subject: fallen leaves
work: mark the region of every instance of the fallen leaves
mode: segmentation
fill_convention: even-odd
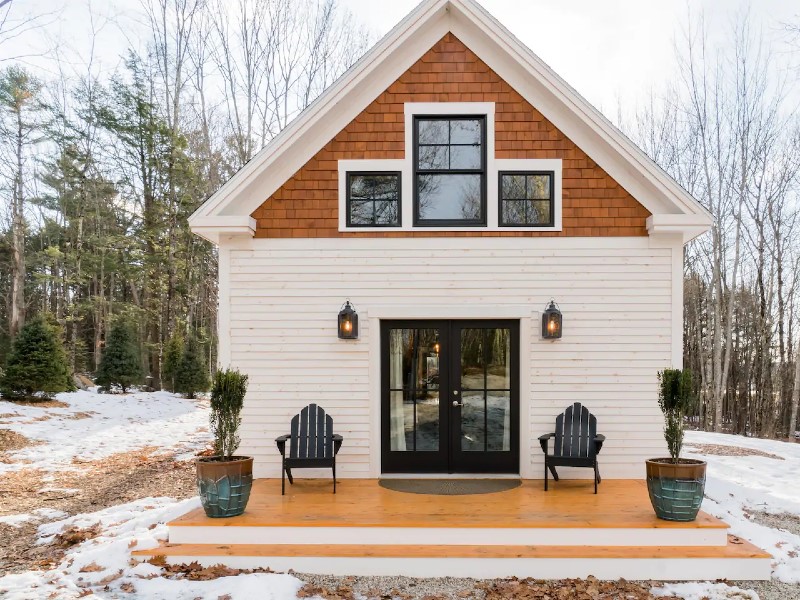
[[[548,580],[520,579],[514,578],[484,583],[478,583],[476,587],[484,591],[486,600],[622,600],[651,600],[655,598],[645,586],[622,579],[615,581],[601,581],[591,576],[586,579]]]
[[[88,528],[80,528],[72,526],[58,534],[54,537],[53,544],[62,548],[69,548],[90,539],[97,537],[101,532],[100,523],[96,523]]]
[[[260,573],[275,573],[270,568],[240,569],[230,568],[224,565],[220,564],[205,567],[196,561],[190,563],[172,564],[168,563],[164,555],[156,555],[146,561],[152,565],[164,569],[164,576],[181,579],[186,579],[194,581],[206,581],[216,579],[222,577],[227,577],[245,574]]]

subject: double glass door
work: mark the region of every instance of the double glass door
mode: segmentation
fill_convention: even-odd
[[[518,391],[519,369],[519,336],[518,321],[498,320],[453,320],[415,321],[383,321],[381,328],[382,392],[382,471],[412,473],[519,473],[519,406]]]

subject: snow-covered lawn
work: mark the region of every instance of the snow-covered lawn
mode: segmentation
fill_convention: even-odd
[[[155,447],[167,452],[178,452],[190,457],[207,442],[208,411],[206,401],[188,400],[167,392],[135,392],[124,395],[98,394],[95,389],[58,395],[58,400],[69,405],[44,407],[20,405],[0,400],[0,428],[14,431],[42,444],[30,446],[9,453],[12,462],[0,464],[0,473],[30,468],[52,471],[81,468],[75,461],[90,461],[104,458],[114,454],[146,447]]]
[[[0,519],[0,528],[38,526],[38,544],[48,544],[64,531],[91,531],[86,539],[68,548],[58,563],[42,570],[32,570],[0,576],[0,596],[9,600],[68,599],[85,597],[178,600],[200,598],[290,600],[304,584],[290,574],[252,573],[206,580],[166,577],[160,567],[131,560],[130,550],[152,548],[167,537],[166,522],[198,505],[198,499],[179,500],[163,497],[149,497],[91,512],[69,516],[55,509],[41,508],[20,514],[4,514]],[[0,461],[0,476],[12,476],[28,468],[55,475],[57,471],[89,469],[93,460],[143,450],[189,458],[209,442],[207,402],[186,400],[165,392],[101,395],[92,390],[58,395],[58,400],[67,406],[27,406],[0,401],[0,429],[11,429],[36,444],[5,452],[5,462]],[[704,509],[731,524],[732,533],[755,543],[775,556],[773,579],[783,582],[800,582],[800,444],[688,431],[685,456],[700,456],[709,462]],[[652,590],[657,595],[671,594],[689,599],[758,599],[756,592],[711,582],[670,585]],[[760,454],[725,456],[727,447],[741,455],[743,447]],[[791,519],[787,529],[781,528],[779,520]],[[773,596],[787,600],[800,596],[800,586],[797,596]],[[778,515],[772,524],[764,514]]]

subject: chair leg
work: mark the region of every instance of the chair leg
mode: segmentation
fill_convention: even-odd
[[[602,482],[602,480],[601,476],[599,472],[599,463],[596,462],[595,465],[596,477],[598,484]]]
[[[290,484],[293,485],[293,478],[291,468],[286,467],[286,474],[288,478]]]
[[[544,490],[548,492],[548,469],[547,460],[545,457],[544,476]]]
[[[595,460],[594,465],[594,493],[597,494],[598,488],[598,470],[597,463]]]
[[[333,480],[333,493],[336,494],[336,462],[334,458],[332,466]]]
[[[285,495],[285,480],[286,470],[285,463],[286,462],[282,461],[282,469],[281,467],[282,475],[282,495]]]
[[[559,477],[556,470],[555,466],[551,464],[549,467],[550,473],[552,474],[554,481],[559,481]]]

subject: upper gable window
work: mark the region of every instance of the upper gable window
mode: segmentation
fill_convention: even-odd
[[[427,116],[414,118],[414,224],[420,226],[486,226],[486,116],[460,116]]]
[[[554,227],[554,173],[550,171],[512,171],[514,172],[499,172],[500,225],[516,227]]]
[[[347,224],[351,227],[395,227],[401,225],[400,210],[400,188],[401,174],[397,172],[347,172]]]

